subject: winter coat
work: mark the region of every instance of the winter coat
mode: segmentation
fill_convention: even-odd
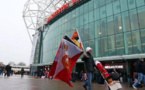
[[[89,53],[88,52],[86,53],[88,57],[84,56],[82,59],[82,61],[84,61],[87,73],[88,72],[94,72],[95,63],[94,62],[93,56]]]

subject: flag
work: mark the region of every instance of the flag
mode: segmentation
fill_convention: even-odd
[[[72,64],[76,64],[74,62],[78,61],[77,60],[83,52],[68,36],[64,36],[64,38],[63,38],[59,47],[54,61],[50,70],[49,75],[50,76],[51,76],[55,79],[57,79],[63,81],[68,84],[69,84],[70,87],[72,87],[71,83],[70,82],[71,78],[72,80],[71,75],[71,71],[73,68]]]
[[[82,42],[77,29],[75,29],[75,32],[73,34],[71,39],[72,39],[75,44],[83,50],[83,47]]]

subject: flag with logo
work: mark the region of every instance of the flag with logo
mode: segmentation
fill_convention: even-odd
[[[71,39],[72,39],[75,44],[83,50],[83,47],[82,42],[77,29],[75,29],[75,32],[73,34]]]
[[[50,70],[49,75],[50,76],[51,76],[55,79],[57,79],[63,81],[68,84],[69,84],[70,87],[72,87],[72,86],[70,82],[71,78],[72,80],[71,76],[71,72],[73,68],[72,63],[74,64],[75,61],[78,60],[78,59],[83,52],[82,49],[79,48],[68,36],[64,36],[62,40],[58,50],[54,61]]]

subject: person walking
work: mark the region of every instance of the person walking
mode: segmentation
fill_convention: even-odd
[[[87,90],[87,86],[88,86],[88,89],[91,90],[92,90],[92,85],[91,85],[93,73],[94,73],[94,69],[95,65],[93,57],[91,54],[92,50],[92,48],[88,47],[87,46],[86,51],[88,53],[84,53],[84,57],[83,55],[82,61],[84,61],[87,75],[87,79],[83,85],[83,86],[85,89],[86,90]]]
[[[137,81],[131,86],[135,89],[137,89],[137,86],[139,83],[140,82],[143,80],[143,74],[144,70],[143,72],[144,68],[144,62],[143,64],[144,60],[143,58],[139,58],[141,59],[137,60],[136,65],[136,69],[138,77]]]
[[[21,79],[23,77],[24,73],[25,73],[24,68],[21,68],[20,74],[21,72]]]

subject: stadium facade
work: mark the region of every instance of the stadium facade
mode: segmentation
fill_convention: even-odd
[[[46,65],[51,65],[53,61],[59,46],[62,38],[65,35],[69,35],[67,36],[71,37],[74,31],[74,29],[77,29],[80,35],[84,47],[85,49],[88,45],[89,46],[93,49],[92,54],[94,56],[94,60],[98,60],[102,62],[102,63],[106,69],[116,68],[116,69],[120,70],[121,73],[128,73],[132,70],[134,70],[134,63],[137,59],[141,57],[144,58],[145,56],[145,0],[73,0],[61,6],[64,8],[61,8],[55,12],[50,16],[46,19],[47,23],[44,24],[43,28],[38,28],[40,29],[38,35],[34,56],[31,66],[32,71],[34,72],[37,68],[42,67]],[[83,62],[79,59],[76,65],[74,70],[78,72],[84,68],[83,66]]]

